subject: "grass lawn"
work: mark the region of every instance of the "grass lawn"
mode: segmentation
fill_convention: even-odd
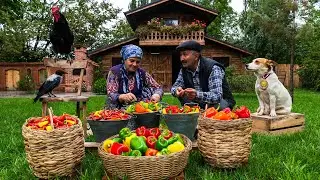
[[[296,90],[294,100],[293,111],[305,114],[306,122],[306,127],[304,132],[291,135],[273,136],[258,135],[254,134],[252,140],[252,152],[247,166],[232,171],[228,170],[213,169],[205,162],[197,150],[191,153],[186,171],[186,178],[189,179],[319,179],[320,165],[320,120],[318,104],[320,101],[320,93],[303,90]],[[31,98],[0,98],[0,115],[1,119],[0,134],[0,179],[8,180],[15,179],[37,179],[32,173],[26,160],[22,135],[21,130],[22,125],[27,118],[41,115],[41,107],[40,103],[33,104]],[[101,161],[95,151],[86,151],[86,155],[83,161],[83,164],[79,179],[100,179],[104,174],[103,166]],[[238,105],[245,105],[249,107],[251,111],[255,111],[258,104],[255,94],[234,94]],[[52,106],[55,114],[60,114],[65,112],[74,114],[75,105],[71,103],[53,103]],[[105,100],[105,96],[91,97],[88,103],[88,112],[98,110],[103,107]],[[170,96],[165,96],[164,101],[171,103],[178,103],[176,99]]]

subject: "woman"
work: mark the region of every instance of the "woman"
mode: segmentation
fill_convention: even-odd
[[[126,104],[130,104],[134,102],[148,99],[156,102],[160,101],[163,94],[163,91],[160,85],[153,79],[149,73],[140,68],[143,53],[141,48],[133,44],[129,44],[122,47],[120,54],[121,54],[122,58],[122,64],[117,65],[112,67],[109,72],[107,79],[107,87],[108,101],[109,101],[107,105],[111,108],[120,108]]]

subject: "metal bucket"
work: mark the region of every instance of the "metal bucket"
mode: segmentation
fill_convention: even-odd
[[[157,112],[151,112],[149,113],[144,113],[138,114],[140,113],[134,113],[135,117],[136,116],[135,120],[136,124],[137,127],[144,126],[148,128],[152,128],[159,127],[160,118],[160,114]]]
[[[185,135],[192,141],[196,140],[195,139],[195,134],[198,123],[198,118],[200,113],[191,113],[189,114],[164,114],[162,115],[167,125],[170,130],[176,133],[180,133]]]
[[[128,118],[130,119],[122,120],[103,120],[97,121],[88,119],[87,123],[88,122],[89,123],[95,137],[96,141],[97,142],[101,142],[110,137],[114,135],[118,134],[121,129],[127,126],[128,122],[132,117]]]

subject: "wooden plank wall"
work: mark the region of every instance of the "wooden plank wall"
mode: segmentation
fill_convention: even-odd
[[[279,64],[275,67],[276,69],[276,73],[279,79],[284,85],[284,86],[289,87],[290,81],[290,64]],[[294,83],[294,87],[299,87],[301,86],[301,82],[298,74],[297,73],[298,68],[299,70],[299,65],[294,65],[294,78],[293,76]]]

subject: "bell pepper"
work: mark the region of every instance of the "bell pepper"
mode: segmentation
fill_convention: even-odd
[[[171,138],[173,134],[171,133],[173,132],[168,129],[164,129],[162,133],[160,134],[166,139],[167,139]]]
[[[183,139],[179,133],[175,133],[172,137],[168,139],[168,145],[173,144],[173,143],[178,141],[183,144],[184,144],[184,143]]]
[[[153,148],[154,150],[155,146],[157,139],[155,136],[148,136],[146,141],[147,145],[149,148]]]
[[[250,110],[245,106],[241,106],[241,107],[236,109],[235,112],[238,116],[240,118],[249,118],[250,116]]]
[[[111,147],[111,153],[115,155],[121,155],[126,153],[124,152],[129,152],[130,149],[126,145],[118,143],[119,142],[114,142]]]
[[[156,143],[155,148],[160,151],[164,148],[166,148],[168,146],[168,142],[163,136],[159,136],[159,137]]]
[[[150,148],[148,148],[145,154],[145,156],[156,156],[156,155],[158,152],[158,150]]]
[[[157,156],[164,155],[169,155],[170,153],[170,151],[166,148],[165,148],[160,151],[158,151],[157,155],[156,153]]]
[[[76,124],[76,122],[72,120],[67,119],[66,121],[65,119],[65,124],[69,125],[70,126]]]
[[[104,141],[103,144],[103,148],[106,152],[110,152],[111,151],[111,147],[114,142],[113,140],[109,139],[108,139]]]
[[[149,130],[144,126],[142,126],[138,128],[137,127],[136,132],[137,136],[145,136],[145,137],[149,136]]]
[[[145,139],[144,140],[143,136],[137,136],[135,137],[134,137],[131,139],[130,146],[132,150],[138,150],[142,153],[144,154],[148,148],[146,144]]]
[[[122,143],[124,141],[119,137],[111,139],[115,142]]]
[[[131,134],[131,130],[130,129],[126,127],[127,128],[122,128],[119,133],[119,137],[122,139],[126,139],[125,138],[130,136]]]
[[[49,124],[49,121],[45,120],[47,121],[43,121],[38,123],[38,127],[40,127],[40,128]]]
[[[132,156],[137,157],[142,156],[142,153],[138,150],[132,150],[129,154],[129,156]]]
[[[228,114],[229,112],[230,114],[231,110],[229,107],[226,108],[221,111],[223,111]]]
[[[162,109],[162,114],[167,114],[167,112],[165,108]]]
[[[185,148],[183,144],[178,141],[168,146],[167,149],[168,149],[170,153],[180,152],[181,151],[185,149],[183,148]]]
[[[150,136],[155,136],[157,139],[161,134],[160,129],[158,128],[152,128],[148,130],[150,131],[149,132]]]
[[[47,132],[48,131],[52,131],[52,129],[53,129],[51,125],[47,126],[46,127]]]
[[[137,136],[136,133],[132,133],[132,134],[124,139],[124,144],[129,147],[130,147],[130,145],[132,138],[136,137]]]

